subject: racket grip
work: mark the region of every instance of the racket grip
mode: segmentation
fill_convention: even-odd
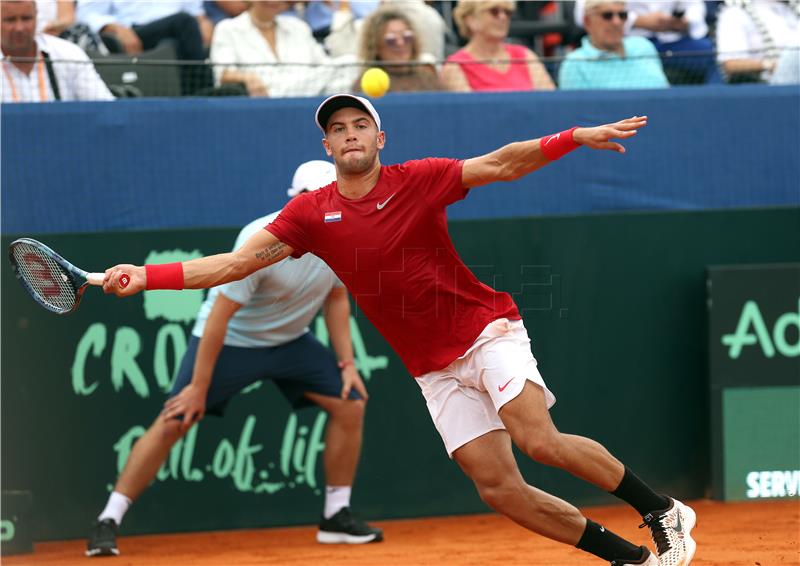
[[[85,276],[89,284],[97,286],[102,286],[105,277],[105,273],[89,273]],[[127,287],[130,282],[130,275],[126,273],[122,273],[119,278],[119,287],[123,289]]]

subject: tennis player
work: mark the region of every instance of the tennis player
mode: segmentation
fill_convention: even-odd
[[[629,139],[647,124],[647,117],[634,117],[598,127],[578,127],[533,140],[512,143],[480,157],[464,160],[431,158],[383,167],[378,157],[386,142],[379,115],[367,99],[341,93],[327,99],[317,108],[316,121],[324,136],[323,147],[336,164],[337,182],[291,201],[278,217],[236,251],[181,263],[142,266],[122,265],[107,269],[104,290],[124,297],[146,289],[207,287],[246,277],[249,273],[289,256],[300,257],[310,251],[324,260],[346,285],[360,307],[396,351],[421,388],[434,423],[447,451],[473,481],[484,502],[524,527],[549,538],[575,546],[616,565],[683,566],[691,562],[696,546],[690,534],[696,520],[694,510],[670,497],[657,494],[601,445],[587,438],[558,432],[548,413],[555,399],[539,373],[521,317],[510,296],[480,283],[458,257],[447,231],[446,207],[467,196],[471,188],[522,177],[582,146],[625,153],[624,147],[613,139]],[[635,545],[583,516],[574,506],[525,483],[512,454],[512,442],[535,461],[563,469],[630,503],[642,516],[655,541],[655,552]]]
[[[346,288],[323,261],[309,253],[300,259],[289,258],[269,268],[262,268],[243,279],[212,289],[202,306],[169,399],[147,432],[137,441],[109,499],[92,528],[85,552],[90,556],[119,555],[116,534],[129,505],[150,485],[175,443],[207,412],[221,416],[230,398],[254,382],[272,379],[295,410],[313,404],[328,412],[324,457],[326,487],[324,509],[317,536],[318,542],[357,544],[382,541],[382,531],[368,525],[350,511],[351,489],[360,453],[367,390],[355,366],[350,331],[350,306]],[[299,165],[287,194],[293,197],[329,184],[336,178],[334,164],[316,159]],[[321,307],[336,357],[309,333],[309,325]],[[239,233],[234,250],[277,217],[277,212],[250,223]]]

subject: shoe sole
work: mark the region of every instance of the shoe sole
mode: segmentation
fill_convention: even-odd
[[[691,532],[696,526],[697,520],[695,511],[687,505],[680,503],[682,512],[685,517],[684,530],[684,542],[686,550],[686,558],[677,565],[680,566],[689,566],[693,559],[696,552],[697,544],[691,536]]]
[[[345,533],[336,532],[318,531],[316,537],[317,542],[321,544],[365,544],[382,541],[382,534],[374,534],[358,536]]]
[[[94,549],[86,550],[84,554],[88,557],[103,556],[117,556],[120,554],[118,548],[96,548]]]

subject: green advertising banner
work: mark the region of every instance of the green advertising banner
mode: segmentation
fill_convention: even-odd
[[[797,497],[800,478],[800,264],[723,266],[710,268],[708,278],[709,300],[709,348],[712,426],[712,471],[714,496],[726,500]]]
[[[800,234],[791,231],[800,223],[799,209],[632,214],[452,222],[449,227],[459,253],[481,280],[513,295],[521,309],[542,374],[559,400],[550,412],[560,430],[598,439],[657,489],[684,498],[701,497],[709,486],[708,404],[704,277],[708,264],[800,261]],[[103,505],[134,443],[159,413],[185,347],[204,291],[154,291],[121,301],[90,287],[78,311],[65,317],[46,312],[25,294],[5,261],[2,266],[1,457],[3,490],[29,492],[32,496],[31,522],[36,541],[84,537]],[[314,409],[293,412],[271,383],[255,387],[232,400],[224,418],[208,416],[174,448],[155,481],[126,515],[122,533],[135,534],[317,523],[322,505],[325,415]],[[352,326],[358,365],[370,391],[363,450],[353,494],[353,506],[368,520],[481,512],[488,510],[458,466],[447,457],[418,387],[368,320],[355,316]],[[79,267],[95,271],[120,262],[172,261],[229,250],[239,229],[56,235],[40,238]],[[519,457],[521,471],[529,483],[579,505],[614,503],[614,497],[565,473]],[[681,415],[664,434],[652,423],[675,411]],[[325,342],[324,324],[311,329]],[[764,314],[771,332],[778,317]],[[736,331],[735,320],[723,333]],[[4,235],[4,247],[14,236]]]

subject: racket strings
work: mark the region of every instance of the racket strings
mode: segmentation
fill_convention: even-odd
[[[13,254],[16,260],[18,269],[22,278],[41,301],[61,311],[71,311],[77,299],[76,291],[70,279],[61,266],[50,257],[34,246],[26,243],[22,243],[14,247]]]

